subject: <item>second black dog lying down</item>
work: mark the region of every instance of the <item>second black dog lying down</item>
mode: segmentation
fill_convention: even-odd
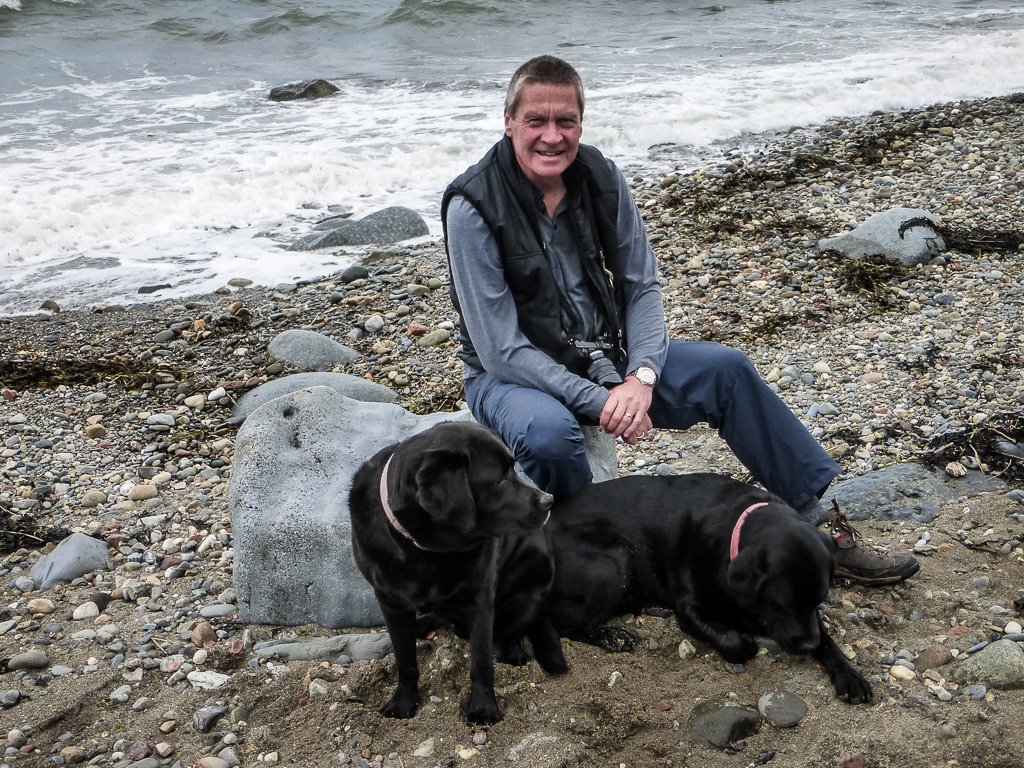
[[[561,635],[605,646],[607,634],[599,626],[613,617],[655,606],[672,609],[683,631],[715,648],[730,663],[743,663],[754,656],[758,648],[753,635],[769,636],[788,652],[811,655],[825,667],[838,695],[855,704],[871,700],[870,684],[856,671],[828,633],[818,613],[818,605],[826,599],[834,567],[834,541],[780,499],[752,485],[717,474],[703,473],[665,477],[625,477],[591,485],[578,494],[556,502],[548,528],[555,556],[556,575],[549,601],[548,616]]]
[[[551,674],[567,670],[559,638],[547,623],[538,621],[552,579],[553,561],[542,526],[548,518],[552,498],[520,480],[514,470],[514,459],[501,441],[487,428],[472,423],[442,423],[376,454],[356,472],[349,498],[353,552],[356,564],[374,590],[392,640],[398,671],[398,688],[381,710],[387,717],[410,718],[418,708],[418,669],[415,645],[425,616],[436,626],[449,625],[471,644],[471,689],[467,714],[471,723],[496,723],[502,716],[493,687],[493,652],[509,663],[525,663],[520,640],[529,637],[539,664]]]

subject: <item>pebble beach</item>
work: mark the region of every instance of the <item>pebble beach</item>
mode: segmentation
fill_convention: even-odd
[[[190,299],[68,312],[56,306],[34,315],[0,318],[0,591],[5,608],[0,614],[0,744],[0,765],[88,764],[119,766],[197,765],[307,764],[254,733],[246,708],[215,693],[235,669],[252,669],[252,644],[289,630],[243,625],[235,616],[228,491],[236,427],[228,420],[238,396],[297,369],[267,353],[271,340],[289,328],[319,331],[359,353],[339,370],[389,386],[408,410],[424,413],[461,407],[461,374],[442,243],[372,248],[345,272],[299,283],[257,287],[240,275],[216,293]],[[1024,94],[836,121],[710,149],[707,168],[631,179],[659,260],[671,337],[712,340],[740,348],[850,477],[930,456],[938,465],[1001,473],[1009,515],[1021,503],[1024,411]],[[918,268],[849,261],[815,247],[819,240],[851,230],[874,213],[894,207],[920,208],[936,216],[948,243],[945,254]],[[637,446],[619,445],[620,472],[672,473],[712,469],[745,477],[745,472],[713,432],[696,428],[684,434],[655,431]],[[109,567],[55,588],[38,590],[27,574],[40,557],[73,531],[107,542]],[[56,718],[78,696],[97,697],[148,726],[135,730],[48,725],[24,715]],[[1004,435],[1006,448],[998,465],[988,456],[952,448],[934,459],[940,440],[985,429]],[[969,618],[1013,638],[1021,632],[1014,610],[1017,587],[1007,583],[1002,613],[980,603]],[[1019,569],[1022,532],[1009,527],[997,555]],[[889,544],[912,545],[921,532],[890,526],[876,533]],[[161,691],[179,691],[186,712],[139,687],[152,677]],[[400,765],[346,748],[347,764]],[[199,727],[195,718],[209,707],[223,707],[219,726]],[[838,622],[861,604],[836,596]],[[884,648],[891,668],[905,651],[907,645]],[[927,696],[927,680],[910,677]]]

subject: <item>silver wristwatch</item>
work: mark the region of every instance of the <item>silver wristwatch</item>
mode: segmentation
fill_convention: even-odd
[[[642,366],[627,374],[636,378],[642,383],[648,386],[653,386],[657,383],[658,377],[654,370],[646,366]]]

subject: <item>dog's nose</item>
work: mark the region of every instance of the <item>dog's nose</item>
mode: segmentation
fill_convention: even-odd
[[[538,503],[541,508],[545,510],[549,510],[553,504],[555,498],[550,494],[546,493],[542,493],[539,498]]]

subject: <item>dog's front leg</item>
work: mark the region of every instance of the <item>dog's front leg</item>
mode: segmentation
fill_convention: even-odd
[[[416,654],[416,638],[417,622],[415,612],[403,605],[392,602],[377,592],[377,596],[392,643],[397,666],[398,684],[391,698],[381,709],[383,715],[394,718],[411,718],[415,713],[419,703],[418,686],[419,675]]]
[[[681,628],[693,637],[710,645],[727,661],[734,664],[744,663],[756,655],[758,648],[757,643],[751,636],[737,632],[704,616],[693,603],[685,602],[677,605],[675,613]]]
[[[487,545],[487,552],[483,556],[484,564],[470,639],[471,649],[471,691],[468,706],[467,717],[470,722],[478,724],[492,724],[502,720],[502,714],[494,694],[494,669],[493,648],[495,599],[498,573],[498,559],[500,540],[496,539]]]
[[[826,670],[838,696],[853,704],[857,704],[871,701],[873,694],[870,684],[850,663],[846,656],[831,637],[819,617],[820,644],[811,654]]]

